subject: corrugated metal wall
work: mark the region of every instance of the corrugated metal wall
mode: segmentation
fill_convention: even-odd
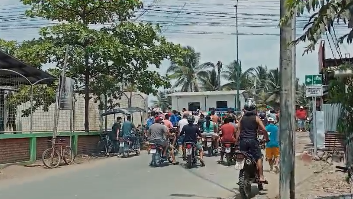
[[[325,131],[334,131],[334,133],[337,129],[337,125],[338,119],[340,117],[342,106],[341,108],[341,104],[324,104],[322,105],[322,109],[324,112],[324,119]]]

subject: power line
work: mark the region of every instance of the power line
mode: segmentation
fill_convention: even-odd
[[[184,5],[180,8],[178,13],[176,17],[173,19],[171,24],[174,24],[175,20],[179,17],[180,14],[183,10],[186,5],[186,3],[184,3]],[[164,32],[168,30],[170,26],[170,25],[166,27],[167,28],[161,31]]]

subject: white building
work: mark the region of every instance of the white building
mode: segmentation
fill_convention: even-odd
[[[177,92],[167,95],[172,97],[172,110],[182,110],[182,108],[186,108],[190,111],[195,111],[198,109],[205,111],[209,111],[210,108],[235,108],[236,98],[237,91],[231,90],[233,91],[216,91],[194,92]],[[240,90],[240,104],[242,108],[245,103],[245,99],[243,95],[244,90]]]

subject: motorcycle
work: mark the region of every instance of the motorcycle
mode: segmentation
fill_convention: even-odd
[[[255,159],[249,154],[246,152],[237,150],[235,153],[236,163],[235,168],[236,170],[240,170],[239,175],[239,181],[238,183],[239,187],[239,191],[242,199],[250,199],[251,197],[251,184],[255,182],[258,186],[259,191],[263,190],[263,184],[259,179],[259,175]]]
[[[228,166],[230,166],[234,159],[234,155],[236,154],[234,154],[236,147],[236,145],[232,142],[224,142],[223,144],[222,142],[221,158],[222,160],[225,154],[226,160],[227,167]]]
[[[207,153],[209,157],[213,156],[214,154],[214,150],[215,150],[213,138],[212,136],[206,136],[203,140],[203,145],[204,151],[205,151],[209,152]]]
[[[169,163],[172,163],[173,161],[171,157],[170,158],[168,148],[166,153],[167,157],[165,158],[163,158],[163,147],[160,145],[154,143],[150,143],[149,145],[150,151],[149,153],[152,155],[152,159],[150,165],[150,166],[157,167],[162,166],[163,163],[168,160]]]
[[[185,151],[186,159],[187,165],[186,163],[187,168],[192,168],[195,164],[196,166],[197,161],[196,156],[197,155],[196,152],[196,148],[194,143],[192,142],[185,142]]]
[[[137,137],[136,136],[134,141],[131,140],[131,138],[119,138],[119,153],[123,155],[121,156],[125,158],[128,157],[129,157],[130,153],[136,153],[136,155],[140,155],[140,147],[139,138]]]

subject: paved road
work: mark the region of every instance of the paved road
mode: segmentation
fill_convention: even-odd
[[[140,199],[196,199],[205,198],[209,199],[232,198],[236,195],[238,172],[232,167],[227,167],[216,163],[218,157],[206,158],[206,167],[195,168],[190,170],[186,169],[181,165],[173,166],[173,165],[160,168],[152,168],[148,166],[150,158],[146,153],[140,156],[126,159],[112,158],[96,161],[91,163],[62,168],[43,176],[34,177],[29,180],[0,183],[0,198],[5,199],[21,199],[25,198],[32,199],[108,199],[114,198],[125,199],[133,198]]]

